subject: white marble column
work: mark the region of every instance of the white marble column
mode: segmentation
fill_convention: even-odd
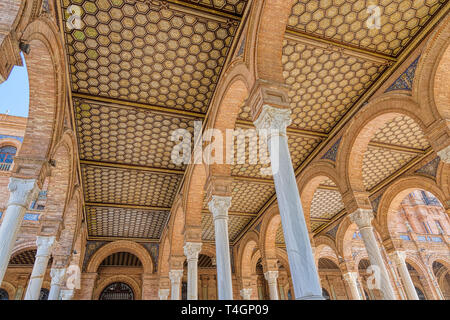
[[[170,271],[169,272],[169,277],[171,281],[171,300],[180,300],[181,281],[183,274],[183,270],[172,270]]]
[[[198,259],[200,251],[201,251],[202,243],[187,242],[184,247],[184,253],[187,259],[188,266],[187,283],[187,300],[198,300]]]
[[[376,281],[379,280],[380,288],[373,288],[375,289],[379,289],[382,293],[384,300],[395,300],[395,296],[384,261],[383,260],[380,249],[376,240],[371,222],[373,218],[373,211],[366,209],[358,209],[353,213],[348,216],[352,222],[356,223],[365,245],[371,265],[378,267],[374,271],[374,276]],[[378,275],[380,279],[376,279]]]
[[[63,285],[64,277],[65,279],[66,268],[52,268],[50,272],[51,280],[51,287],[49,293],[48,300],[59,300],[60,296],[61,286]]]
[[[0,285],[2,282],[10,259],[11,253],[15,243],[25,212],[28,208],[33,198],[36,194],[38,190],[35,179],[22,179],[11,177],[9,182],[8,189],[10,192],[9,199],[2,223],[0,226]]]
[[[64,289],[60,291],[60,300],[72,300],[74,295],[74,290],[72,289]]]
[[[357,278],[358,276],[356,272],[348,272],[344,274],[343,275],[343,279],[345,280],[349,287],[351,292],[352,298],[351,296],[352,300],[362,300],[357,285]]]
[[[240,295],[242,296],[243,300],[251,300],[252,290],[252,288],[244,288],[240,290]]]
[[[158,294],[160,300],[168,300],[169,294],[170,293],[170,289],[159,289]]]
[[[37,251],[35,261],[30,279],[25,296],[24,300],[38,300],[39,298],[40,292],[47,267],[51,251],[53,245],[55,240],[55,236],[38,236],[36,241],[37,247]]]
[[[273,300],[279,300],[278,289],[277,281],[278,275],[278,271],[268,271],[264,273],[264,276],[265,278],[268,282],[270,299]]]
[[[218,295],[219,300],[233,300],[230,254],[228,228],[228,210],[231,204],[231,197],[217,196],[213,195],[211,201],[208,203],[210,212],[212,213],[214,218],[215,232],[216,258],[217,277]]]
[[[283,230],[292,278],[293,285],[296,299],[323,299],[322,292],[309,237],[308,231],[305,220],[290,154],[286,132],[286,128],[291,122],[290,115],[291,111],[288,109],[275,108],[268,105],[264,105],[258,118],[254,123],[257,129],[265,131],[269,134],[267,141],[270,153],[271,165]]]
[[[390,259],[394,262],[397,267],[408,298],[410,300],[419,300],[416,290],[407,267],[405,259],[406,257],[406,253],[402,251],[395,251],[390,254]]]

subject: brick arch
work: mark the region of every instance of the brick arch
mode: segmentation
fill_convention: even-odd
[[[58,144],[51,158],[54,160],[54,165],[50,171],[49,181],[47,191],[47,199],[44,216],[46,217],[63,220],[67,209],[69,199],[68,195],[72,185],[73,173],[74,169],[72,165],[73,157],[70,146],[64,141]]]
[[[347,215],[341,222],[336,233],[336,248],[337,254],[344,258],[347,262],[352,260],[351,243],[353,236],[354,232],[358,230],[357,225],[351,221]]]
[[[15,300],[16,287],[11,283],[7,281],[2,281],[0,288],[5,290],[8,294],[9,297],[7,298],[10,300]]]
[[[288,274],[288,276],[291,276],[290,269],[289,261],[288,256],[286,251],[280,248],[276,248],[276,250],[277,258],[282,265],[284,267]]]
[[[281,217],[279,213],[278,206],[274,205],[268,211],[264,216],[261,226],[261,231],[259,239],[259,246],[261,253],[263,259],[267,259],[276,258],[276,234],[278,229],[281,224]]]
[[[7,146],[11,146],[16,148],[16,155],[19,151],[21,146],[21,142],[19,140],[12,138],[2,138],[4,139],[0,139],[0,148]]]
[[[406,262],[410,264],[419,274],[421,276],[425,278],[424,280],[427,282],[427,285],[423,285],[423,283],[421,283],[421,288],[425,294],[428,299],[433,299],[434,295],[433,291],[432,290],[428,284],[429,278],[429,276],[422,262],[413,255],[407,252],[406,253]]]
[[[181,204],[181,199],[173,206],[173,211],[171,215],[171,220],[169,224],[169,235],[170,247],[170,257],[178,256],[179,257],[184,257],[184,248],[183,250],[184,242],[185,220],[185,212]]]
[[[315,192],[320,184],[327,178],[331,179],[336,185],[341,193],[342,195],[342,190],[345,190],[347,188],[341,186],[341,182],[335,169],[333,165],[325,161],[319,161],[310,165],[310,167],[302,172],[297,179],[297,184],[299,191],[303,210],[306,223],[307,223],[308,232],[311,233],[310,227],[311,229],[310,219],[311,213],[310,211]]]
[[[15,256],[25,251],[32,250],[37,250],[36,239],[34,239],[32,240],[24,241],[24,242],[16,244],[12,251],[10,257],[10,261]]]
[[[246,49],[246,54],[249,58],[250,68],[255,75],[255,79],[261,79],[278,83],[284,83],[282,60],[282,52],[284,36],[288,20],[291,13],[291,9],[296,0],[261,0],[253,4],[249,19],[249,29],[247,34]]]
[[[228,129],[234,129],[236,124],[237,119],[242,106],[249,95],[249,84],[245,77],[249,74],[244,70],[236,70],[244,73],[237,73],[233,72],[225,79],[225,83],[223,85],[225,91],[220,91],[217,100],[218,107],[213,109],[211,116],[213,120],[207,125],[207,129],[212,129],[219,130],[222,135],[222,150],[223,164],[218,164],[214,163],[206,166],[207,177],[214,176],[220,176],[227,177],[231,176],[231,165],[226,162],[226,154],[227,146],[226,131]]]
[[[202,164],[196,164],[191,167],[186,184],[184,195],[182,198],[182,207],[179,207],[187,214],[182,216],[183,224],[185,223],[187,232],[185,241],[201,241],[202,214],[204,197],[204,189],[206,181],[206,167]],[[174,220],[174,224],[179,223]],[[174,244],[173,239],[170,243]],[[183,243],[183,239],[181,239],[181,243]],[[176,218],[179,220],[182,218]]]
[[[66,211],[64,215],[63,225],[64,229],[62,230],[60,238],[59,238],[56,251],[60,251],[60,254],[65,254],[70,255],[74,248],[76,239],[77,231],[80,226],[82,216],[81,207],[81,191],[79,187],[77,187],[73,194],[73,195],[68,204]]]
[[[415,74],[413,85],[413,95],[420,105],[429,113],[428,117],[424,118],[430,121],[442,119],[450,119],[450,112],[448,109],[450,102],[450,95],[448,91],[448,84],[450,80],[449,70],[450,66],[450,20],[447,16],[438,26],[435,31],[431,34],[427,43],[422,52]]]
[[[316,238],[314,238],[315,244],[315,251],[316,261],[320,256],[321,252],[324,248],[328,247],[333,251],[337,258],[338,257],[340,256],[337,250],[335,241],[329,237],[324,235],[323,235]]]
[[[422,176],[408,176],[400,179],[391,184],[386,190],[381,198],[378,208],[376,217],[376,221],[379,226],[382,239],[385,240],[392,236],[390,230],[390,223],[392,218],[398,211],[400,204],[407,195],[415,190],[420,189],[430,192],[435,195],[445,207],[446,201],[446,196],[433,179]]]
[[[242,240],[241,243],[238,254],[238,261],[239,265],[237,269],[240,274],[241,278],[253,276],[254,272],[252,272],[251,258],[254,252],[258,247],[259,239],[258,235],[253,231],[249,231]]]
[[[97,284],[94,290],[93,296],[93,300],[99,300],[102,291],[109,285],[116,282],[121,282],[125,283],[131,287],[133,291],[134,295],[134,300],[141,300],[142,292],[141,286],[131,277],[126,275],[114,275],[104,279]]]
[[[347,187],[354,191],[365,191],[365,187],[363,181],[362,167],[364,154],[368,147],[370,141],[378,130],[387,122],[400,115],[404,115],[414,120],[421,128],[423,132],[427,131],[425,125],[421,118],[422,114],[419,105],[410,97],[403,94],[389,93],[381,96],[368,103],[358,116],[352,119],[343,136],[340,145],[337,156],[337,168],[339,175]]]
[[[216,254],[215,246],[207,243],[203,243],[200,254],[206,255],[207,256],[211,258],[213,258],[217,255]]]
[[[168,276],[169,270],[169,266],[170,246],[170,242],[169,235],[167,229],[162,237],[162,238],[159,256],[159,262],[158,264],[159,268],[158,272],[160,276]]]
[[[251,272],[252,274],[256,274],[256,266],[258,262],[259,259],[262,259],[261,252],[259,249],[255,251],[251,258],[250,267],[251,265]]]
[[[97,272],[98,268],[103,260],[113,253],[120,252],[126,252],[131,253],[138,257],[141,262],[143,266],[143,273],[148,274],[153,273],[153,264],[152,259],[150,255],[146,249],[141,245],[132,241],[121,240],[117,241],[111,242],[103,246],[98,250],[95,253],[91,258],[88,263],[86,270],[87,273],[93,272],[91,273]]]
[[[437,171],[436,182],[439,187],[444,193],[450,197],[450,164],[447,164],[442,161],[440,161]],[[450,202],[450,199],[446,200]]]
[[[25,56],[28,71],[30,99],[27,125],[22,146],[16,159],[21,159],[19,166],[14,167],[20,174],[22,165],[26,167],[31,176],[42,178],[42,165],[49,158],[52,147],[57,142],[57,137],[62,135],[64,111],[66,104],[65,93],[66,87],[64,51],[59,32],[54,22],[42,16],[29,24],[21,37],[30,44],[31,50],[29,54]],[[39,163],[26,161],[29,159],[37,159]]]
[[[432,267],[434,262],[438,262],[442,264],[450,273],[450,262],[449,257],[441,254],[435,254],[431,256],[429,262],[429,268],[431,268],[431,270],[434,274],[433,268]]]

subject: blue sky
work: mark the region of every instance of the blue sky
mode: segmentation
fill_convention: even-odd
[[[4,82],[0,84],[0,113],[4,114],[8,109],[9,111],[8,115],[12,115],[26,117],[28,116],[29,102],[29,93],[28,76],[24,58],[23,57],[22,52],[21,54],[24,67],[14,66],[12,71],[8,79]]]

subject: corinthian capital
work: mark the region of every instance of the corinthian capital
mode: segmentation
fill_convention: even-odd
[[[169,277],[172,283],[179,284],[183,275],[183,270],[172,270],[170,271],[169,272]]]
[[[273,130],[277,131],[282,134],[286,134],[286,128],[291,124],[291,120],[290,116],[292,111],[289,109],[276,108],[268,105],[263,105],[262,110],[257,120],[253,122],[258,130]]]
[[[36,256],[46,256],[50,254],[50,251],[53,245],[55,240],[55,236],[37,236],[36,242],[37,248],[37,252]]]
[[[371,227],[371,222],[374,217],[373,212],[372,210],[366,209],[357,209],[356,211],[349,215],[350,220],[355,223],[357,224],[358,228],[362,228]]]
[[[231,205],[231,197],[217,196],[213,195],[211,200],[208,204],[210,212],[213,214],[214,219],[227,219],[228,217],[228,210]]]
[[[54,285],[61,285],[65,275],[66,271],[65,267],[61,269],[57,268],[52,268],[50,272],[51,280],[51,284]]]
[[[406,254],[404,251],[394,251],[389,255],[390,257],[396,265],[402,265],[404,262],[405,264]]]
[[[184,247],[184,253],[188,261],[197,261],[198,259],[198,257],[202,247],[202,243],[196,242],[186,242],[185,246]]]
[[[37,184],[35,179],[23,179],[19,178],[11,177],[8,185],[8,189],[10,192],[10,196],[9,200],[8,205],[16,205],[21,206],[26,208],[36,194],[38,190]]]
[[[437,154],[444,163],[450,163],[450,145],[445,148],[437,152]]]
[[[343,276],[344,280],[349,283],[356,283],[357,277],[358,277],[356,272],[346,272],[348,273],[344,273]]]
[[[265,278],[268,282],[270,284],[277,281],[278,275],[278,271],[268,271],[264,273],[264,276]]]

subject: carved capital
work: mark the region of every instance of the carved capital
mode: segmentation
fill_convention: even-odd
[[[291,123],[291,109],[285,109],[277,108],[267,105],[263,105],[261,112],[258,118],[254,121],[255,127],[259,130],[267,130],[269,134],[274,131],[284,135],[286,134],[286,129]]]
[[[51,280],[51,285],[62,285],[62,283],[64,279],[66,271],[66,268],[51,268],[50,272]]]
[[[211,200],[208,204],[209,209],[212,214],[213,214],[214,220],[219,219],[228,219],[228,209],[230,208],[231,204],[231,197],[226,197],[213,195]]]
[[[343,274],[343,279],[347,282],[352,284],[356,284],[358,277],[357,273],[355,272],[348,272]]]
[[[37,236],[36,242],[37,248],[36,258],[37,257],[42,256],[46,256],[50,255],[50,250],[51,250],[53,246],[55,241],[55,237],[53,236]]]
[[[169,295],[170,293],[170,289],[159,289],[158,294],[160,300],[168,300]]]
[[[244,288],[240,290],[240,294],[244,300],[250,300],[251,298],[252,290],[253,292],[252,288]]]
[[[443,162],[449,164],[450,162],[450,145],[437,152],[437,154]]]
[[[8,188],[10,195],[8,205],[14,205],[21,206],[27,209],[33,198],[37,196],[38,190],[37,184],[35,179],[23,179],[19,178],[11,177],[9,181]]]
[[[187,242],[184,247],[184,253],[188,261],[198,261],[198,257],[202,247],[202,243],[191,242]]]
[[[278,276],[279,272],[277,271],[268,271],[264,273],[265,280],[266,279],[268,281],[269,285],[276,283]]]
[[[71,300],[73,298],[74,294],[74,290],[72,289],[63,289],[65,290],[61,290],[60,294],[61,298],[61,300]]]
[[[251,91],[248,99],[248,103],[252,111],[253,120],[257,119],[262,111],[264,105],[268,105],[279,108],[290,109],[289,100],[289,87],[285,84],[271,81],[267,81],[259,79],[255,83]]]
[[[180,284],[183,274],[183,270],[173,270],[169,271],[169,277],[171,281],[172,284]]]
[[[357,209],[356,211],[349,215],[349,217],[352,222],[357,224],[358,228],[363,228],[372,227],[371,223],[374,217],[373,212],[372,210],[364,209]]]
[[[395,251],[391,253],[390,252],[389,256],[393,262],[397,265],[401,265],[405,264],[406,258],[406,253],[403,251]]]

